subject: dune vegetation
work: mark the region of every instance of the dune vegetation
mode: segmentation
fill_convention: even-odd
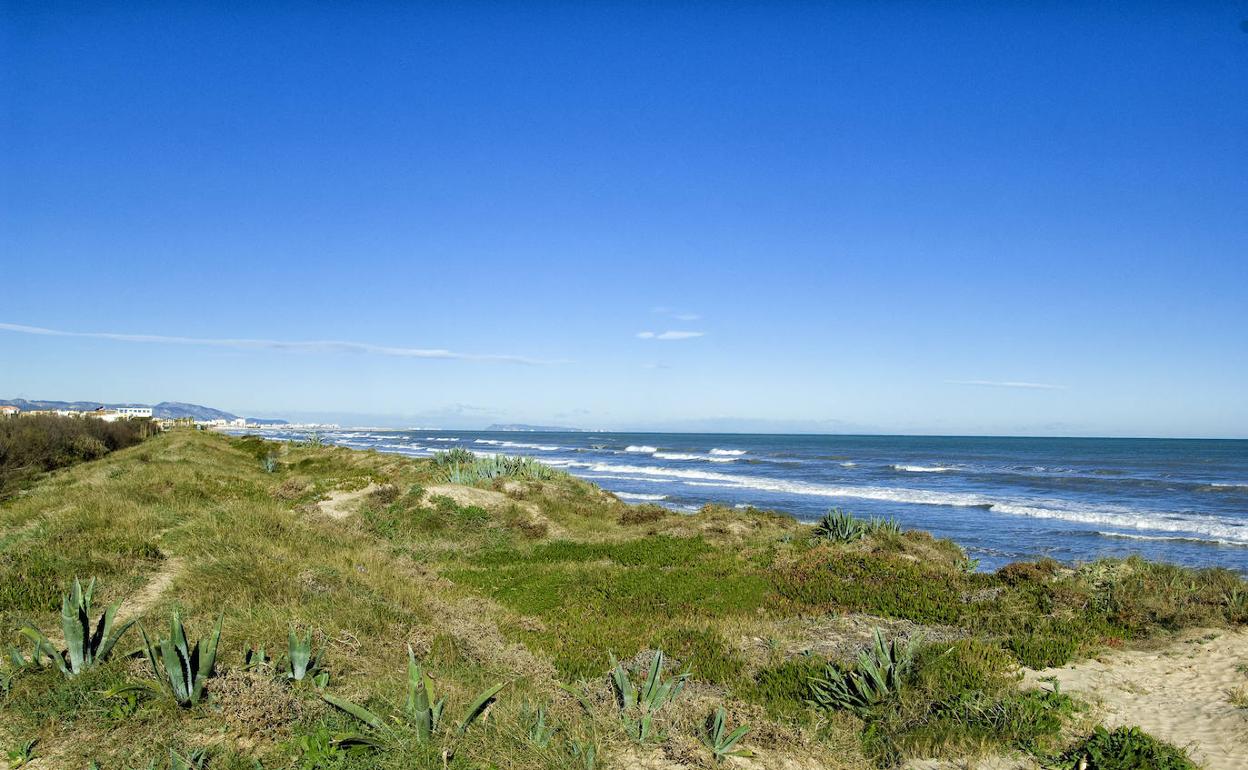
[[[1195,767],[1182,751],[1134,730],[1102,730],[1079,700],[1051,686],[1025,690],[1020,670],[1062,664],[1110,647],[1157,644],[1180,629],[1233,627],[1248,621],[1248,586],[1229,570],[1190,570],[1133,559],[1069,566],[1047,561],[1013,564],[995,573],[980,573],[957,545],[883,520],[863,521],[838,511],[815,528],[776,512],[708,507],[691,515],[624,503],[593,485],[534,463],[448,455],[430,460],[178,430],[48,475],[0,505],[0,626],[12,644],[0,680],[0,765],[57,768],[618,768],[864,768],[897,766],[915,758],[1017,757],[1048,767],[1128,768],[1136,755],[1167,769]]]

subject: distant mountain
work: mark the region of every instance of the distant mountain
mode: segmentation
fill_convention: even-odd
[[[487,431],[510,432],[583,432],[582,429],[577,428],[554,426],[547,426],[520,424],[493,424],[486,428]]]
[[[153,406],[153,413],[155,417],[170,419],[185,418],[192,418],[196,420],[213,420],[217,419],[232,420],[237,419],[236,415],[220,410],[205,406],[181,402],[162,402]]]
[[[181,402],[166,402],[152,405],[153,417],[167,419],[190,418],[197,420],[213,420],[217,419],[234,420],[237,416],[229,412],[200,405]],[[69,410],[86,411],[102,408],[115,408],[121,406],[149,406],[148,404],[130,403],[108,403],[89,401],[77,401],[73,402],[17,399],[8,400],[0,399],[0,405],[13,405],[24,411],[39,410]],[[286,420],[247,418],[250,423],[275,425],[286,424]]]

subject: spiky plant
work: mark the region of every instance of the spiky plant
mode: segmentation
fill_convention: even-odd
[[[35,654],[31,657],[37,664],[44,655],[54,663],[65,676],[74,676],[96,664],[105,661],[122,635],[134,624],[133,620],[125,622],[114,630],[113,626],[120,602],[109,606],[92,629],[91,615],[95,579],[90,580],[84,591],[79,579],[75,578],[71,591],[62,598],[61,623],[67,649],[60,651],[36,628],[28,624],[19,631],[35,644]]]
[[[825,709],[846,709],[862,714],[899,691],[912,665],[919,641],[914,637],[901,646],[895,638],[890,644],[885,642],[881,630],[876,627],[872,645],[860,653],[856,665],[845,673],[832,664],[826,666],[822,677],[812,677],[809,681],[813,704]]]
[[[896,519],[889,517],[872,517],[869,521],[866,528],[869,534],[876,534],[897,535],[901,534],[901,528],[900,524]]]
[[[634,686],[626,669],[611,655],[612,669],[611,678],[620,712],[620,716],[629,735],[640,743],[646,743],[656,736],[653,730],[653,718],[664,706],[677,698],[691,674],[687,671],[667,678],[663,674],[665,657],[662,651],[656,651],[643,686],[639,689]]]
[[[288,633],[288,654],[285,673],[286,678],[292,681],[302,681],[310,677],[313,682],[322,688],[328,681],[328,673],[320,667],[320,652],[313,653],[312,633],[310,629],[304,638],[297,637],[293,628]]]
[[[269,665],[269,660],[265,648],[262,644],[259,648],[254,648],[248,647],[244,652],[244,663],[241,669],[245,671],[259,670]]]
[[[839,543],[846,543],[861,539],[866,533],[866,527],[863,522],[847,512],[834,508],[824,515],[816,525],[811,540],[820,541],[829,541]]]
[[[214,628],[201,647],[200,641],[190,646],[179,612],[175,610],[172,616],[169,638],[161,640],[156,644],[152,643],[142,626],[140,628],[144,643],[144,652],[161,689],[173,696],[179,706],[190,707],[199,703],[207,680],[212,676],[224,615],[219,616]]]
[[[530,743],[539,748],[544,749],[549,747],[555,735],[558,731],[557,727],[547,724],[547,714],[545,706],[539,705],[534,709],[526,703],[521,710],[521,720],[528,725],[527,737]]]
[[[722,761],[726,757],[731,756],[746,757],[753,756],[752,752],[746,749],[738,749],[734,748],[749,731],[750,727],[743,725],[730,733],[726,730],[726,711],[721,704],[708,718],[704,728],[704,733],[700,736],[702,741],[712,753],[716,762]]]
[[[38,742],[38,738],[32,738],[21,743],[16,747],[6,752],[10,765],[13,770],[23,767],[29,763],[34,757],[34,748]]]
[[[583,741],[575,739],[571,739],[568,744],[568,750],[571,755],[584,770],[596,770],[597,766],[597,746],[591,741]]]
[[[414,733],[419,743],[426,744],[442,732],[444,726],[442,716],[446,698],[437,698],[432,679],[422,670],[409,644],[408,658],[407,696],[404,703],[402,720]],[[395,742],[396,736],[381,716],[363,706],[324,692],[321,697],[331,705],[354,717],[372,729],[373,735],[355,734],[339,738],[337,742],[365,746],[380,747]],[[499,683],[479,694],[469,707],[453,734],[454,738],[461,736],[483,715],[506,684]]]
[[[181,754],[170,748],[170,770],[204,770],[207,765],[207,752],[203,749],[194,750],[186,754]]]

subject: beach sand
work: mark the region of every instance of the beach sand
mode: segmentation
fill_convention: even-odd
[[[1040,686],[1048,676],[1055,678],[1063,691],[1081,695],[1095,706],[1107,727],[1134,726],[1186,749],[1208,770],[1238,770],[1248,766],[1248,709],[1237,707],[1232,700],[1234,692],[1248,696],[1248,632],[1206,631],[1186,632],[1162,648],[1146,651],[1111,651],[1095,659],[1025,674],[1028,683]]]

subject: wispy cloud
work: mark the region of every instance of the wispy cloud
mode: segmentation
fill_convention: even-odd
[[[641,339],[668,340],[679,340],[695,338],[704,336],[704,332],[696,331],[672,330],[662,332],[646,331],[639,332],[636,336]]]
[[[76,332],[0,322],[0,330],[31,335],[96,339],[136,343],[149,343],[216,347],[249,350],[272,350],[292,352],[367,354],[403,358],[458,360],[529,365],[543,365],[567,363],[563,361],[543,360],[514,355],[465,353],[441,349],[398,347],[355,342],[335,341],[286,341],[259,339],[202,338],[146,334],[130,334],[106,332]]]
[[[1062,390],[1067,389],[1065,385],[1019,381],[966,380],[945,380],[946,384],[981,387],[1026,389],[1043,390]]]

